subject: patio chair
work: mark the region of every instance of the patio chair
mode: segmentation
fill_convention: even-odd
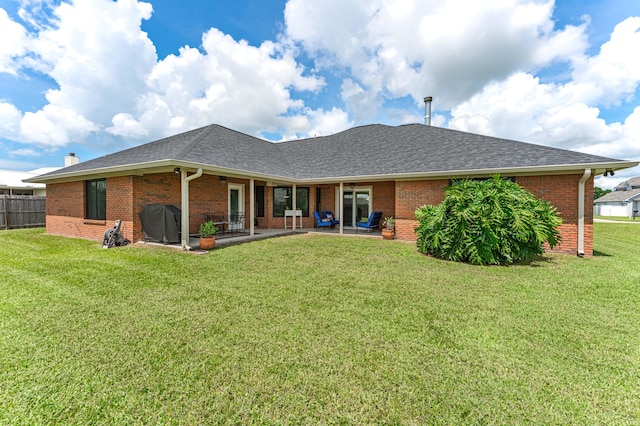
[[[228,231],[227,228],[230,222],[227,220],[226,213],[220,212],[214,212],[212,213],[205,213],[205,222],[209,221],[213,221],[218,228],[219,229],[218,234],[222,234]]]
[[[229,231],[232,233],[244,233],[245,229],[244,226],[245,218],[245,214],[241,212],[236,213],[232,213],[229,217]]]
[[[332,222],[331,220],[327,218],[323,219],[317,211],[316,212],[315,210],[314,215],[316,222],[316,230],[323,227],[329,228],[333,226]]]
[[[333,226],[337,225],[341,222],[337,219],[336,219],[332,212],[333,211],[322,211],[322,213],[321,214],[323,219],[330,219],[332,223]]]
[[[368,220],[365,222],[356,222],[356,234],[359,228],[367,229],[370,233],[374,229],[380,227],[380,223],[383,213],[384,212],[372,212],[369,216]]]

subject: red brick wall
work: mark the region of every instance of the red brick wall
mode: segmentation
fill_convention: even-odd
[[[58,235],[95,240],[102,240],[103,233],[107,228],[105,227],[106,221],[93,221],[84,219],[85,213],[85,183],[83,181],[58,184],[48,184],[47,189],[46,212],[46,233],[53,235]]]
[[[425,204],[438,204],[444,200],[444,189],[448,184],[448,180],[444,180],[398,181],[395,186],[395,192],[396,234],[396,238],[403,240],[412,241],[416,241],[415,229],[419,223],[414,218],[414,213],[417,208]]]
[[[245,191],[248,195],[248,181],[240,181],[228,179],[227,183],[221,182],[219,176],[209,175],[204,175],[189,182],[189,213],[190,233],[194,234],[198,232],[200,224],[204,222],[206,213],[222,213],[226,215],[228,211],[228,183],[239,183],[245,185]],[[178,180],[177,197],[178,195],[177,207],[181,209],[180,198],[181,194],[180,179],[178,176]],[[248,211],[248,205],[245,211]]]
[[[121,220],[121,229],[125,238],[132,240],[134,236],[134,223],[132,219],[133,198],[132,187],[133,177],[123,177],[107,179],[106,184],[106,220],[93,220],[85,219],[85,181],[47,185],[47,207],[46,230],[48,234],[68,236],[93,240],[102,241],[104,232],[112,226],[117,219]]]
[[[114,225],[116,220],[121,220],[121,229],[123,236],[131,241],[134,241],[135,225],[135,220],[139,221],[136,210],[134,212],[133,184],[134,176],[124,176],[122,177],[110,178],[106,180],[106,224],[105,229]],[[99,239],[102,239],[103,234],[100,234]]]
[[[563,242],[551,251],[577,255],[578,203],[578,183],[583,174],[569,175],[533,176],[517,177],[516,182],[540,198],[550,202],[556,207],[563,220],[563,224],[559,229],[563,238]],[[414,230],[418,223],[413,216],[415,209],[424,204],[439,204],[444,198],[444,189],[448,184],[448,180],[436,180],[432,181],[396,182],[396,235],[398,239],[414,241],[416,237]],[[585,182],[585,238],[584,247],[586,256],[592,256],[593,252],[593,177]]]
[[[394,181],[389,181],[385,182],[376,182],[372,184],[372,190],[373,194],[372,207],[373,211],[383,211],[383,217],[397,216],[396,215],[395,197],[396,185]]]
[[[84,217],[85,201],[85,183],[83,181],[60,184],[48,184],[46,187],[47,192],[46,207],[46,212],[47,216]]]
[[[320,204],[320,211],[332,211],[337,218],[340,214],[337,210],[335,201],[336,199],[336,185],[321,185]],[[313,205],[315,212],[315,201]],[[314,191],[314,198],[315,196],[315,189]],[[315,223],[313,225],[315,228]]]
[[[538,176],[517,177],[516,182],[529,190],[539,198],[546,200],[556,207],[563,221],[560,230],[564,241],[551,251],[577,255],[578,245],[577,241],[578,219],[578,184],[582,174],[568,175]],[[592,176],[585,183],[585,217],[584,242],[585,256],[593,256],[593,192],[594,180]]]

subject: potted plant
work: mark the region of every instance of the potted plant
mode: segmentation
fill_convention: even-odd
[[[215,248],[215,236],[214,234],[218,231],[218,227],[214,225],[214,221],[208,221],[201,224],[199,229],[200,241],[200,248],[204,250],[209,250]]]
[[[395,235],[395,224],[396,220],[395,218],[391,216],[392,217],[387,217],[383,219],[382,226],[383,226],[382,233],[382,237],[385,239],[394,239]]]

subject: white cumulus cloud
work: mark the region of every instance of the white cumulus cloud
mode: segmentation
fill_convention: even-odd
[[[60,88],[48,90],[46,97],[50,105],[72,110],[97,125],[107,122],[117,113],[132,111],[135,107],[136,98],[145,92],[144,79],[156,63],[155,46],[140,29],[141,21],[151,16],[151,5],[130,0],[121,0],[117,2],[101,0],[82,0],[71,4],[63,3],[55,9],[55,19],[52,25],[41,31],[34,43],[34,52],[37,56],[33,65],[54,79]]]
[[[573,79],[565,83],[544,83],[530,73],[518,72],[504,80],[486,85],[481,92],[452,109],[451,127],[468,131],[534,142],[616,158],[640,159],[640,132],[638,128],[638,108],[623,122],[608,123],[601,117],[602,109],[611,104],[619,103],[634,95],[640,81],[640,60],[632,54],[633,46],[640,46],[640,18],[630,18],[616,26],[609,41],[602,46],[598,54],[591,57],[584,55],[573,63]]]
[[[64,146],[73,140],[81,140],[87,137],[90,133],[98,130],[97,126],[78,113],[73,109],[61,107],[57,105],[48,104],[42,109],[34,113],[30,112],[25,113],[20,123],[20,134],[23,141],[47,148]]]
[[[10,18],[4,9],[0,9],[0,73],[16,74],[19,67],[16,59],[25,53],[25,46],[28,42],[27,33],[23,26],[17,23]]]
[[[0,8],[0,30],[9,42],[0,44],[0,71],[15,73],[20,67],[46,75],[57,84],[45,93],[47,104],[37,111],[22,112],[9,102],[3,103],[0,114],[7,117],[0,128],[1,137],[43,147],[57,147],[72,143],[89,143],[90,137],[104,132],[108,135],[140,142],[216,122],[254,135],[282,130],[306,122],[299,132],[309,132],[317,121],[325,121],[325,127],[334,128],[323,109],[316,110],[306,107],[299,94],[303,92],[317,93],[325,85],[324,80],[302,66],[287,45],[269,41],[253,47],[243,40],[238,41],[214,28],[204,33],[199,48],[184,46],[176,54],[159,61],[153,43],[141,28],[142,21],[152,18],[152,4],[132,0],[77,0],[57,4],[26,0],[19,14],[34,32],[28,33],[23,26],[13,21]],[[343,126],[348,126],[348,120],[342,119]]]
[[[19,134],[20,121],[22,117],[22,115],[18,109],[12,104],[7,102],[2,102],[0,99],[0,138],[12,139],[16,138]]]
[[[465,100],[482,89],[487,83],[505,78],[524,67],[529,68],[541,66],[557,60],[565,61],[579,54],[587,45],[583,27],[570,26],[556,31],[552,17],[554,1],[508,0],[497,2],[483,2],[464,0],[441,1],[387,0],[289,0],[285,12],[287,36],[301,45],[308,51],[320,57],[316,62],[319,67],[342,67],[350,70],[354,82],[345,85],[345,98],[353,98],[353,83],[372,93],[364,97],[392,98],[410,95],[419,103],[424,95],[435,95],[441,108],[449,108]]]
[[[155,135],[164,135],[174,133],[214,122],[255,135],[285,127],[296,120],[295,115],[305,113],[304,102],[294,96],[294,91],[316,92],[324,86],[323,78],[306,75],[305,70],[288,51],[278,44],[268,41],[255,48],[242,40],[238,41],[214,28],[203,35],[202,50],[190,47],[182,47],[178,55],[169,55],[155,66],[147,77],[146,84],[148,91],[138,101],[137,114],[115,117],[110,132],[133,136],[140,134],[140,129],[155,129]]]

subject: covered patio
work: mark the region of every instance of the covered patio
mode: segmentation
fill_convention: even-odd
[[[375,230],[371,232],[347,228],[343,228],[342,234],[339,228],[318,230],[314,228],[299,228],[295,230],[287,229],[260,229],[254,230],[253,236],[247,233],[221,237],[216,239],[216,249],[222,248],[234,245],[247,243],[265,239],[300,234],[309,234],[328,235],[340,237],[382,238],[380,230]],[[152,246],[163,247],[182,250],[182,243],[165,244],[160,242],[146,241],[141,241],[137,244]],[[199,237],[196,233],[189,236],[189,245],[194,253],[202,253],[207,252],[199,248]]]

